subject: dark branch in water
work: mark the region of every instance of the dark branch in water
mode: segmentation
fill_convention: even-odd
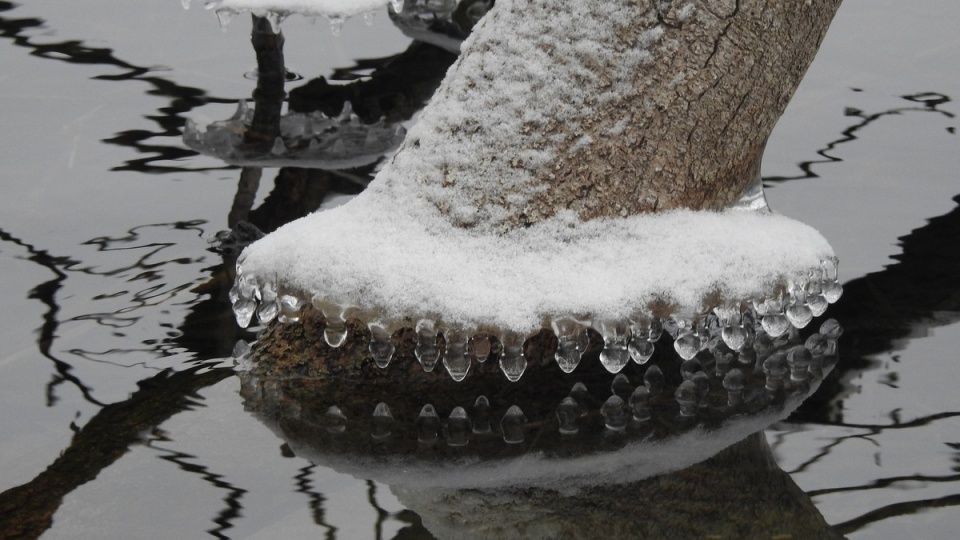
[[[148,432],[177,413],[192,409],[200,399],[197,392],[232,375],[233,370],[222,368],[205,369],[201,364],[179,372],[166,371],[138,383],[139,389],[124,401],[104,406],[85,426],[77,431],[70,444],[46,470],[29,482],[0,493],[0,530],[8,538],[36,538],[50,527],[54,514],[62,503],[65,496],[80,486],[95,479],[101,471],[125,454],[132,445],[142,442],[144,432]]]
[[[51,43],[46,41],[46,34],[43,43],[38,43],[23,34],[28,31],[44,27],[47,22],[38,18],[11,19],[0,16],[0,37],[11,39],[14,45],[28,49],[31,55],[45,59],[65,62],[73,64],[107,66],[119,69],[120,73],[98,75],[92,78],[107,81],[142,81],[153,87],[147,93],[154,96],[170,99],[169,105],[158,109],[159,115],[145,117],[160,126],[159,132],[139,129],[123,131],[102,142],[128,147],[150,156],[132,160],[111,169],[117,171],[129,170],[145,173],[159,173],[184,172],[184,167],[154,165],[159,161],[173,161],[194,155],[196,153],[183,148],[179,140],[184,123],[183,114],[209,103],[236,103],[236,100],[207,96],[205,90],[180,85],[162,77],[151,74],[159,68],[137,66],[115,56],[112,49],[87,46],[81,41],[73,40]],[[9,2],[0,2],[0,13],[14,9],[16,5]],[[146,141],[157,137],[166,138],[170,144],[150,144]],[[218,170],[222,167],[194,170]]]
[[[78,389],[87,401],[99,406],[104,405],[92,396],[92,389],[71,373],[72,366],[56,357],[51,351],[60,323],[58,316],[60,309],[55,297],[67,277],[65,270],[79,263],[69,258],[52,256],[46,250],[42,250],[0,229],[0,241],[11,243],[25,249],[29,254],[28,260],[37,264],[53,273],[55,278],[37,285],[29,294],[30,298],[39,300],[47,309],[43,316],[43,323],[39,330],[37,342],[40,353],[54,363],[57,373],[47,387],[47,404],[52,405],[58,400],[54,391],[56,387],[64,382],[70,382]]]
[[[816,152],[822,159],[806,161],[798,164],[801,174],[792,176],[768,176],[763,178],[764,182],[773,183],[794,180],[820,178],[819,174],[814,171],[814,167],[827,164],[842,162],[842,158],[834,155],[834,151],[842,146],[859,140],[858,133],[886,118],[916,112],[934,113],[942,115],[947,118],[953,118],[954,114],[940,108],[941,105],[951,102],[951,98],[944,94],[932,92],[926,92],[901,96],[905,100],[922,104],[922,106],[901,107],[876,113],[868,114],[861,110],[853,107],[848,107],[844,112],[845,116],[859,118],[860,121],[843,130],[841,137],[828,143]]]

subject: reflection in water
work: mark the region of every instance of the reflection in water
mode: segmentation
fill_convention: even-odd
[[[861,119],[843,130],[841,137],[828,143],[816,152],[822,159],[803,162],[798,164],[801,174],[794,176],[771,176],[763,178],[764,182],[778,182],[792,180],[817,178],[821,177],[813,170],[815,166],[839,162],[843,160],[832,153],[839,147],[857,141],[859,133],[877,122],[886,118],[917,112],[938,114],[948,118],[954,118],[954,114],[940,107],[951,102],[951,98],[945,94],[934,92],[925,92],[900,96],[905,100],[920,105],[915,106],[895,108],[874,113],[868,113],[858,108],[848,106],[843,115]]]
[[[426,383],[398,374],[364,384],[334,376],[323,379],[261,376],[242,372],[244,403],[298,455],[335,470],[388,484],[403,504],[417,511],[431,532],[441,538],[570,537],[598,536],[691,537],[714,533],[746,538],[768,534],[792,534],[797,538],[837,538],[806,497],[775,464],[761,434],[753,436],[699,465],[688,468],[790,413],[811,392],[836,361],[835,321],[821,325],[832,337],[816,332],[804,337],[795,331],[774,343],[750,344],[750,353],[731,359],[703,356],[676,369],[677,360],[661,353],[644,369],[612,376],[596,362],[569,375],[557,370],[541,370],[512,385],[490,377],[455,383],[441,379]],[[660,501],[653,507],[640,501]]]
[[[146,83],[150,88],[149,95],[170,99],[169,105],[157,110],[158,114],[145,117],[158,125],[159,131],[139,129],[121,132],[103,142],[131,148],[147,157],[133,159],[110,169],[114,171],[134,171],[144,173],[163,173],[208,170],[203,168],[191,169],[158,163],[179,161],[194,154],[179,144],[181,129],[185,125],[184,116],[197,108],[210,103],[235,103],[235,100],[208,96],[204,90],[180,85],[168,79],[151,74],[160,69],[137,66],[115,56],[112,49],[89,46],[80,41],[72,40],[50,43],[48,39],[52,32],[43,32],[40,39],[35,39],[25,34],[32,31],[46,29],[46,21],[36,18],[12,19],[0,16],[0,37],[11,39],[14,45],[29,49],[32,55],[45,59],[76,64],[108,66],[119,69],[120,73],[98,75],[92,78],[107,81],[138,81]],[[0,0],[0,13],[13,9],[18,5]],[[150,139],[159,138],[166,140],[161,143],[150,143]]]
[[[218,382],[231,375],[231,371],[223,368],[207,369],[201,364],[178,372],[165,371],[138,383],[139,389],[126,400],[103,406],[97,414],[75,432],[70,444],[48,468],[29,482],[0,493],[0,523],[5,534],[13,538],[34,538],[50,527],[53,516],[62,503],[65,496],[80,486],[95,479],[103,469],[111,465],[128,451],[130,447],[141,442],[144,434],[179,412],[192,409],[198,404],[197,391]]]
[[[51,351],[60,323],[58,316],[60,307],[56,300],[56,296],[67,276],[62,267],[65,263],[72,262],[67,258],[52,256],[46,251],[39,249],[0,229],[0,240],[17,245],[29,253],[28,259],[54,274],[54,278],[35,286],[30,292],[29,297],[40,301],[46,307],[37,342],[40,353],[53,362],[57,373],[46,386],[46,399],[48,406],[53,405],[57,400],[55,388],[64,382],[69,382],[75,386],[87,401],[102,406],[103,404],[94,398],[89,387],[72,374],[72,368],[70,364],[56,357]]]
[[[247,490],[233,486],[221,475],[211,472],[207,466],[189,462],[197,457],[173,450],[160,447],[156,442],[164,442],[164,436],[155,434],[155,438],[149,446],[159,452],[159,458],[174,463],[182,470],[188,473],[198,475],[207,483],[220,490],[229,492],[223,499],[225,506],[212,521],[219,526],[206,532],[216,538],[225,539],[231,538],[224,533],[233,527],[233,521],[242,516],[242,507],[241,500]]]

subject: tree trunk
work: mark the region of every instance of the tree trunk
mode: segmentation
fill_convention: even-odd
[[[572,2],[564,0],[501,0],[478,25],[436,97],[382,176],[396,189],[408,189],[411,175],[424,195],[458,225],[499,231],[540,221],[568,208],[582,219],[622,216],[674,208],[717,209],[732,204],[757,177],[765,143],[816,52],[841,0],[705,0],[662,2],[627,0]]]

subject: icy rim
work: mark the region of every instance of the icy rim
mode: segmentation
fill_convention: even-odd
[[[824,238],[810,227],[781,215],[738,209],[716,212],[683,211],[581,222],[571,215],[500,235],[479,234],[451,225],[425,208],[403,209],[382,202],[375,184],[350,204],[298,220],[248,247],[237,262],[237,279],[230,296],[237,322],[246,328],[255,316],[262,322],[297,322],[302,307],[309,303],[326,319],[325,340],[334,348],[347,340],[345,321],[357,318],[371,330],[371,352],[378,366],[387,367],[394,351],[389,337],[403,326],[414,326],[418,334],[418,358],[428,372],[440,360],[435,338],[442,333],[447,344],[443,362],[453,380],[462,380],[468,372],[474,335],[493,335],[502,345],[500,368],[511,382],[519,379],[526,366],[522,351],[525,339],[548,327],[558,338],[557,364],[568,373],[576,367],[586,346],[584,332],[591,327],[603,337],[605,349],[600,361],[614,374],[631,360],[644,364],[664,327],[673,335],[676,352],[686,360],[720,339],[735,352],[762,332],[774,339],[794,328],[803,328],[841,296],[836,257]]]
[[[279,31],[279,24],[288,16],[295,13],[309,18],[323,16],[329,20],[336,31],[347,18],[362,14],[368,16],[389,3],[395,12],[400,12],[403,7],[403,0],[204,0],[204,8],[215,11],[222,27],[226,27],[234,14],[248,12],[260,17],[266,17],[273,27],[275,32]],[[184,9],[189,9],[192,0],[181,0]]]

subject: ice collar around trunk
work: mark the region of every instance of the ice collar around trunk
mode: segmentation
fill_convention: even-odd
[[[371,331],[370,351],[378,366],[387,367],[395,351],[390,337],[403,327],[414,327],[418,334],[417,358],[428,372],[441,360],[437,334],[444,335],[443,363],[453,379],[462,381],[477,358],[478,335],[493,336],[500,343],[500,368],[509,380],[517,381],[524,372],[523,341],[547,327],[559,339],[555,359],[564,372],[575,370],[584,350],[586,328],[596,330],[605,342],[601,361],[610,372],[617,373],[631,360],[644,364],[664,327],[671,333],[677,354],[685,360],[721,340],[731,351],[738,351],[761,333],[774,339],[794,328],[802,328],[840,297],[836,259],[826,241],[813,228],[771,212],[734,208],[721,212],[682,211],[580,222],[568,215],[498,235],[454,226],[429,205],[387,197],[391,192],[375,184],[347,205],[300,219],[248,247],[241,256],[231,297],[238,324],[246,327],[255,316],[262,322],[296,322],[307,303],[325,317],[325,340],[330,347],[339,347],[347,338],[346,320],[357,319]]]

